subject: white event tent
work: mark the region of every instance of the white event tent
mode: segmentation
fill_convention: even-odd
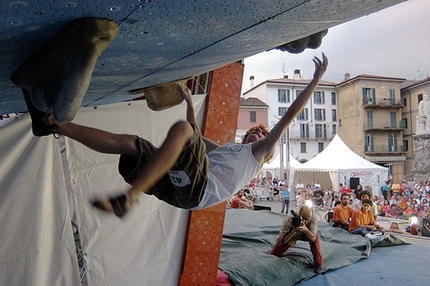
[[[388,178],[388,168],[383,167],[366,160],[355,153],[346,145],[337,134],[325,149],[316,156],[307,162],[298,166],[292,167],[290,171],[290,186],[295,187],[297,180],[300,178],[305,185],[319,180],[322,187],[326,187],[333,186],[336,190],[340,183],[348,186],[351,178],[358,178],[361,185],[371,191],[373,195],[379,195],[381,187]]]
[[[281,173],[281,168],[280,153],[276,154],[275,152],[275,155],[273,159],[269,162],[264,164],[263,165],[262,169],[265,175],[263,176],[269,177],[269,173],[274,177],[278,177],[280,178],[284,176]],[[291,171],[291,168],[301,165],[302,164],[298,161],[290,154],[289,159],[289,164],[290,168],[289,168]],[[283,160],[284,169],[288,174],[288,169],[287,165],[286,156],[284,155],[284,162]]]

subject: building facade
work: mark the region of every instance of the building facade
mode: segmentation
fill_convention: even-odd
[[[403,134],[406,126],[402,116],[403,103],[401,99],[401,83],[406,80],[401,78],[383,77],[363,74],[353,78],[345,77],[344,81],[337,85],[339,108],[339,135],[344,141],[354,152],[370,161],[379,165],[389,167],[389,172],[395,180],[399,180],[403,178],[405,157],[406,152],[403,143]]]
[[[240,100],[238,123],[236,135],[236,142],[241,142],[243,136],[249,128],[261,124],[269,128],[268,121],[268,110],[269,106],[265,103],[259,99],[254,97],[249,97],[247,98],[241,97]]]
[[[402,119],[405,123],[405,127],[403,137],[403,145],[406,152],[405,171],[405,177],[415,168],[415,149],[413,138],[417,131],[416,118],[419,114],[419,104],[421,100],[423,100],[425,94],[430,95],[430,77],[428,77],[419,81],[406,81],[402,83],[401,96],[402,101],[403,105],[402,114]]]
[[[417,82],[399,78],[363,74],[352,78],[346,73],[344,80],[339,83],[321,81],[304,110],[294,119],[279,146],[289,141],[287,150],[294,158],[303,163],[309,160],[324,149],[330,142],[334,135],[338,134],[349,148],[362,157],[376,164],[389,168],[389,174],[393,180],[401,180],[415,168],[414,143],[413,139],[416,133],[416,118],[419,114],[419,104],[425,94],[430,94],[430,76]],[[260,117],[257,121],[271,128],[276,124],[302,90],[309,84],[310,80],[305,80],[295,74],[293,80],[286,77],[279,79],[271,79],[257,85],[244,93],[245,99],[259,98],[261,106],[265,105],[267,109],[267,117],[266,121]],[[252,117],[248,112],[239,122]],[[241,105],[241,110],[248,108]]]
[[[337,132],[337,97],[335,83],[321,80],[310,100],[301,113],[294,119],[286,133],[281,140],[284,142],[290,142],[288,151],[294,158],[303,163],[309,160],[320,152],[326,147]],[[311,80],[301,78],[300,73],[296,71],[295,77],[291,79],[287,77],[268,80],[252,88],[244,93],[245,98],[257,98],[268,105],[268,125],[269,129],[273,127],[285,113],[297,97],[306,87]]]

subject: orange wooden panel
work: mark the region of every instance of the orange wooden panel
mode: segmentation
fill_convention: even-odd
[[[192,211],[188,233],[188,237],[184,262],[183,272],[180,278],[180,285],[215,285],[218,267],[224,221],[225,216],[226,202],[203,210],[196,211]],[[206,118],[206,125],[202,128],[204,131],[204,136],[219,144],[223,144],[234,141],[237,125],[237,121],[240,102],[240,96],[243,74],[243,65],[238,63],[234,63],[227,66],[214,70],[212,79]]]

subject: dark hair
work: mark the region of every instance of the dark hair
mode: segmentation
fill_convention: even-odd
[[[341,196],[341,200],[344,199],[342,198],[346,196],[350,197],[351,196],[347,193],[343,193]]]
[[[362,202],[363,206],[365,204],[369,204],[371,207],[373,204],[372,200],[368,199],[364,199]]]
[[[372,197],[370,192],[366,190],[364,190],[359,193],[360,200],[362,196],[363,195],[368,195],[369,199],[370,198]]]

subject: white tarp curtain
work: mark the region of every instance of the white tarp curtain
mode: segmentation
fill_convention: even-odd
[[[75,248],[68,203],[67,194],[64,187],[65,183],[59,145],[53,137],[37,138],[32,135],[30,117],[25,115],[0,128],[0,230],[0,275],[1,285],[80,285],[79,272],[75,252]]]
[[[360,184],[367,187],[376,195],[380,195],[380,188],[388,178],[388,168],[383,167],[370,162],[361,157],[351,150],[342,140],[337,134],[325,149],[315,157],[303,164],[292,168],[290,172],[290,186],[295,187],[297,179],[301,179],[305,185],[314,181],[319,180],[323,187],[329,187],[331,184],[336,190],[340,183],[349,185],[349,181],[351,177],[360,178]]]
[[[1,247],[0,266],[1,285],[80,285],[79,273],[71,224],[72,218],[78,225],[82,247],[86,255],[88,285],[178,285],[180,274],[189,212],[172,207],[150,196],[142,195],[139,202],[125,218],[121,219],[93,208],[89,202],[93,198],[125,192],[128,187],[117,172],[118,156],[97,153],[69,139],[64,140],[67,160],[62,163],[60,142],[52,137],[36,138],[31,133],[31,122],[27,114],[0,128],[1,163],[0,182]],[[136,134],[150,140],[157,146],[164,140],[168,130],[177,120],[185,119],[185,103],[160,112],[149,111],[144,100],[89,108],[81,108],[74,122],[118,133]],[[194,96],[196,112],[202,117],[204,96]]]

